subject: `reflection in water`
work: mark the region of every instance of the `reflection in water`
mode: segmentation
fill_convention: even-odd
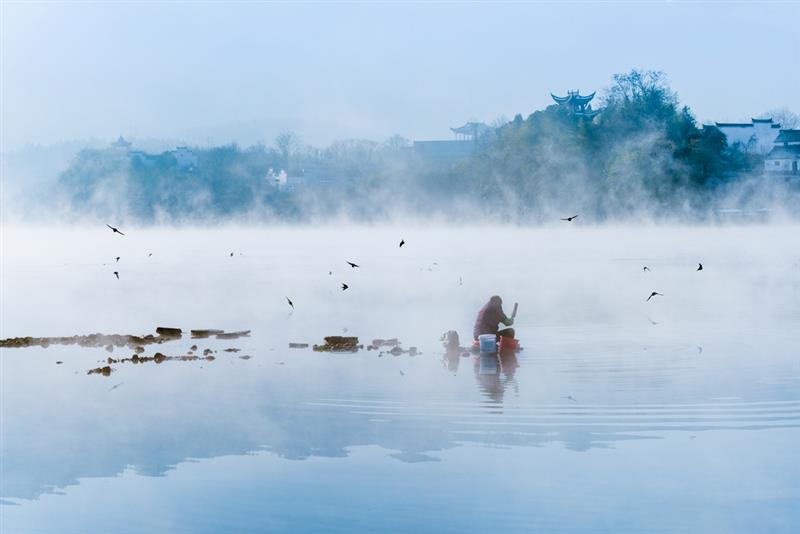
[[[502,405],[506,387],[511,385],[516,395],[519,395],[519,386],[515,376],[519,364],[517,356],[514,350],[502,350],[497,353],[476,355],[473,359],[475,376],[481,389],[487,398],[495,405]]]

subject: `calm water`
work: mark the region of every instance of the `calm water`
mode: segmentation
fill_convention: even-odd
[[[66,230],[3,228],[1,337],[105,333],[148,334],[157,327],[251,329],[251,337],[231,340],[185,338],[147,347],[146,354],[184,355],[191,345],[216,350],[216,360],[116,365],[111,377],[85,375],[103,359],[131,356],[131,350],[56,346],[0,350],[2,377],[2,532],[420,531],[425,532],[797,532],[800,528],[800,241],[798,227],[664,228],[592,228],[576,225],[541,229],[364,228],[169,230],[128,229],[124,238],[101,227]],[[494,293],[521,304],[516,329],[523,346],[516,372],[480,376],[471,357],[444,362],[440,334],[454,328],[467,343],[476,310]],[[287,348],[289,342],[321,343],[324,335],[344,335],[370,339],[399,337],[404,347],[418,346],[420,355],[326,354]],[[644,302],[653,289],[665,295]]]

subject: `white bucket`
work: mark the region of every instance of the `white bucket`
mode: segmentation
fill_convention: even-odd
[[[497,340],[495,334],[485,334],[478,337],[480,348],[480,353],[493,353],[497,352]]]

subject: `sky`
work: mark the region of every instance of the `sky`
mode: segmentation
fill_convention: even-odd
[[[800,33],[793,30],[800,19],[800,3],[650,2],[600,3],[272,3],[160,2],[119,3],[2,2],[2,148],[7,151],[30,144],[47,144],[91,138],[176,139],[195,144],[271,142],[279,131],[294,130],[305,142],[321,146],[340,138],[384,139],[396,133],[411,139],[451,139],[450,128],[470,120],[491,121],[520,113],[524,116],[551,103],[550,94],[579,88],[584,93],[608,87],[613,74],[636,68],[663,70],[683,103],[690,106],[700,121],[745,119],[780,106],[798,110]]]

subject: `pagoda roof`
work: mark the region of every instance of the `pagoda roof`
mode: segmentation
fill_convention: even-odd
[[[452,132],[457,134],[470,135],[474,135],[482,133],[493,130],[493,128],[481,122],[468,122],[460,127],[450,128]]]
[[[127,147],[131,145],[131,143],[124,139],[124,138],[121,134],[118,138],[112,145],[118,147]]]
[[[585,104],[591,101],[597,92],[593,92],[588,95],[580,95],[579,90],[575,91],[568,91],[567,96],[563,97],[557,96],[551,93],[553,100],[559,104],[565,104],[573,102],[580,104]]]
[[[775,144],[788,143],[800,143],[800,129],[782,129],[777,137],[774,142]]]
[[[768,154],[766,159],[770,160],[779,159],[800,159],[800,145],[792,145],[790,146],[777,146],[772,149]]]

